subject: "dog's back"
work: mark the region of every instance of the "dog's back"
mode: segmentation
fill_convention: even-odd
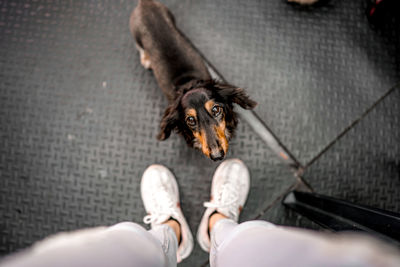
[[[210,79],[210,76],[205,66],[201,57],[182,35],[175,25],[174,17],[166,7],[158,1],[148,0],[140,0],[138,5],[132,13],[130,20],[130,29],[138,46],[145,51],[150,59],[152,68],[159,85],[171,102],[175,97],[175,89],[180,85],[193,79],[204,80]]]

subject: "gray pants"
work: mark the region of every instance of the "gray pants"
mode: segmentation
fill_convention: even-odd
[[[351,236],[330,236],[293,228],[279,227],[264,221],[251,221],[240,224],[228,219],[217,221],[211,233],[211,242],[210,263],[211,267],[222,266],[238,267],[247,266],[358,266],[400,266],[400,259],[394,250],[368,238]],[[103,267],[107,266],[124,267],[132,266],[137,267],[167,267],[176,266],[177,239],[171,227],[164,225],[149,231],[135,223],[125,222],[107,228],[103,227],[58,234],[36,244],[29,249],[6,258],[1,265],[2,267],[21,266],[35,267],[64,266],[84,267],[89,266]]]

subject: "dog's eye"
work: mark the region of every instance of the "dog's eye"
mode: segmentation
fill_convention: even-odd
[[[186,122],[188,126],[193,127],[196,125],[196,121],[194,117],[193,116],[189,116],[186,118]]]
[[[214,105],[211,111],[212,111],[214,117],[215,117],[219,116],[222,112],[222,107],[218,106],[219,105]]]

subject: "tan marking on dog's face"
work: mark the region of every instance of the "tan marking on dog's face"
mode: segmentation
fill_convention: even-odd
[[[215,127],[215,131],[218,138],[220,144],[225,154],[226,154],[229,146],[227,138],[225,134],[226,126],[226,124],[224,118],[223,118],[221,122],[217,125]]]
[[[209,158],[210,152],[208,148],[206,136],[204,132],[205,131],[197,131],[193,129],[191,129],[194,136],[197,140],[197,144],[198,142],[200,144],[200,148],[204,154]],[[195,109],[191,108],[186,111],[186,118],[190,117],[194,117],[197,121],[197,113]]]
[[[193,131],[193,134],[194,136],[198,141],[201,145],[201,149],[204,155],[207,155],[205,156],[210,157],[210,152],[208,148],[206,137],[204,131],[196,132],[198,131]]]
[[[196,118],[197,114],[195,109],[191,108],[189,109],[188,109],[186,113],[186,117],[192,116],[192,117]]]
[[[216,151],[212,151],[207,141],[211,140],[207,140],[206,129],[200,129],[198,124],[196,128],[190,128],[195,138],[195,143],[197,148],[201,149],[204,155],[210,158],[210,155],[214,153],[218,150],[223,150],[226,155],[228,148],[228,138],[225,133],[226,133],[226,125],[224,117],[223,108],[217,104],[213,100],[209,100],[204,103],[204,107],[208,114],[213,117],[214,120],[213,125],[210,125],[213,132],[213,138],[217,138],[219,145],[218,147],[212,147]],[[202,120],[199,117],[198,119],[196,110],[191,108],[186,111],[186,118],[193,117],[197,120]],[[214,117],[212,109],[216,104],[221,110],[220,115]],[[199,123],[199,121],[196,122]]]
[[[215,132],[219,142],[225,154],[227,153],[228,147],[228,141],[226,135],[225,136],[226,130],[226,125],[223,113],[222,115],[222,118],[214,128],[215,128]],[[213,100],[209,100],[204,105],[206,109],[211,115],[213,114],[212,109],[215,105],[216,104]]]
[[[207,110],[209,114],[212,114],[212,109],[215,104],[216,103],[212,100],[208,100],[204,105],[205,109]]]

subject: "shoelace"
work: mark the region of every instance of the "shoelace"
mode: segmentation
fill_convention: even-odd
[[[228,214],[234,217],[238,216],[239,210],[238,212],[237,202],[239,199],[238,190],[239,192],[238,186],[237,184],[233,185],[231,184],[233,183],[226,183],[221,186],[220,193],[220,194],[216,196],[215,195],[213,200],[209,202],[204,202],[204,207],[209,208],[224,209],[226,208],[230,214]]]
[[[154,203],[154,206],[151,214],[147,215],[143,218],[143,222],[146,224],[155,223],[161,223],[160,218],[167,216],[177,218],[178,214],[174,208],[176,203],[173,202],[166,190],[161,190],[156,193],[157,194],[152,194],[152,203]],[[161,185],[156,185],[159,186],[163,186]]]

